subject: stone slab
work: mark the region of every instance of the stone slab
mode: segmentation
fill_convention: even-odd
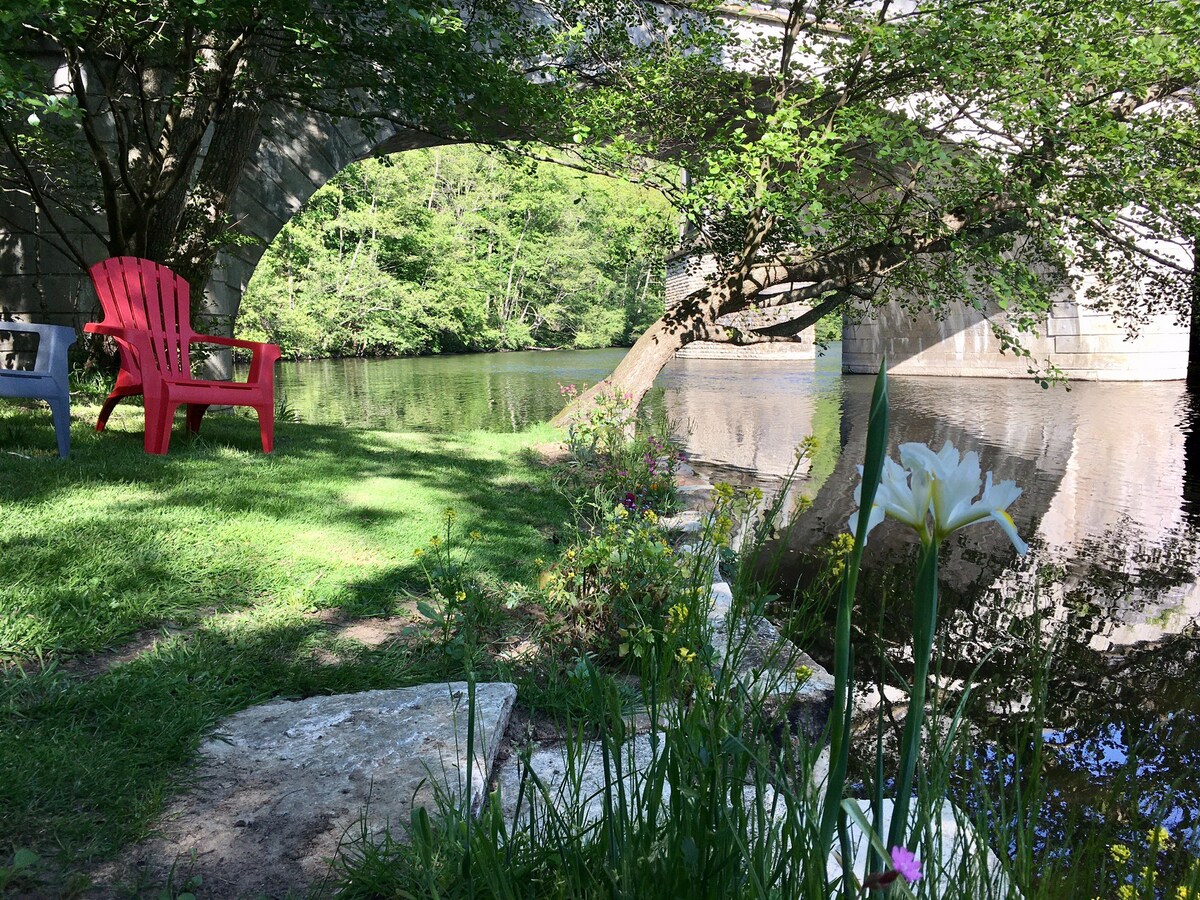
[[[510,830],[516,824],[527,828],[531,812],[541,822],[551,806],[556,814],[572,821],[575,829],[583,829],[605,816],[605,792],[606,778],[603,752],[598,740],[568,746],[563,742],[535,745],[528,751],[528,765],[516,752],[499,767],[496,781],[501,797],[504,820]],[[646,772],[658,757],[669,734],[664,731],[630,737],[618,752],[621,758],[623,789],[631,807],[644,809],[646,805]],[[671,782],[664,778],[661,795],[664,814],[672,793]],[[743,787],[743,798],[748,805],[755,803],[757,791],[752,783]],[[763,795],[768,808],[774,808],[777,801],[774,788],[768,784]],[[827,751],[823,752],[814,777],[827,778]]]
[[[674,515],[659,518],[659,526],[668,533],[683,535],[698,534],[703,530],[704,524],[701,514],[697,511],[691,510],[685,510]]]
[[[130,880],[141,872],[141,880],[161,885],[174,865],[176,883],[193,873],[202,876],[205,896],[228,898],[298,894],[325,874],[341,843],[361,837],[363,824],[375,836],[388,827],[400,838],[415,805],[435,811],[440,790],[479,810],[486,792],[490,771],[516,696],[516,687],[501,682],[476,685],[476,744],[474,761],[467,758],[468,687],[465,681],[313,698],[297,701],[278,700],[247,709],[224,720],[200,749],[195,787],[173,804],[162,823],[160,836],[135,848],[116,880]]]
[[[527,769],[521,753],[514,752],[498,769],[496,783],[500,793],[504,818],[510,829],[514,822],[527,823],[531,812],[537,819],[547,814],[548,805],[562,815],[582,826],[598,821],[604,814],[606,775],[602,746],[597,740],[572,744],[558,741],[529,748]],[[619,750],[626,796],[643,789],[645,772],[655,759],[665,735],[661,732],[633,735]],[[668,798],[670,787],[666,785],[663,799]],[[522,777],[526,783],[522,792]]]
[[[801,735],[811,742],[819,741],[825,729],[832,700],[834,679],[822,666],[784,637],[773,623],[762,617],[753,617],[738,624],[731,631],[729,623],[734,601],[729,583],[717,582],[712,585],[708,617],[719,662],[723,666],[732,665],[734,674],[749,695],[764,702],[764,712],[775,715],[790,733]]]

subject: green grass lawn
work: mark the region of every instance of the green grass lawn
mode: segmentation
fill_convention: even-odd
[[[417,643],[393,640],[373,649],[341,638],[330,622],[393,614],[425,583],[413,551],[445,528],[445,509],[457,511],[456,533],[481,532],[473,561],[493,581],[534,580],[534,558],[548,554],[548,540],[569,518],[568,505],[528,449],[555,436],[549,429],[514,435],[389,433],[280,422],[273,456],[260,453],[256,420],[239,414],[210,416],[199,439],[189,439],[178,422],[169,457],[143,454],[141,407],[122,405],[103,435],[91,431],[97,407],[75,403],[70,459],[57,460],[48,411],[0,400],[0,706],[0,855],[29,846],[70,870],[140,837],[165,799],[186,779],[188,762],[205,731],[223,716],[261,700],[405,685],[461,673],[462,663]],[[115,661],[109,651],[158,631],[162,636],[150,649]]]

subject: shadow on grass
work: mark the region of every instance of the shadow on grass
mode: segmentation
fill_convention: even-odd
[[[257,451],[257,425],[248,417],[214,416],[199,440],[178,439],[167,458],[143,454],[137,416],[128,413],[103,434],[78,436],[68,461],[0,454],[0,482],[6,486],[0,525],[0,582],[15,587],[1,602],[0,655],[94,651],[164,620],[186,623],[208,613],[277,599],[309,608],[348,605],[358,611],[386,611],[396,592],[422,584],[412,552],[436,533],[445,538],[443,511],[454,507],[458,534],[482,533],[472,558],[477,567],[501,580],[528,576],[533,558],[546,552],[544,528],[565,520],[568,511],[546,475],[522,451],[529,438],[518,435],[439,436],[358,431],[338,427],[281,423],[275,455]],[[12,419],[34,415],[0,408],[0,452],[13,431]]]
[[[401,642],[348,655],[342,641],[335,665],[322,662],[333,639],[317,619],[283,611],[256,621],[245,615],[209,620],[190,635],[171,638],[136,659],[94,678],[78,678],[52,667],[32,676],[5,676],[0,727],[0,768],[5,786],[5,816],[0,818],[0,847],[59,847],[67,866],[110,854],[141,837],[170,796],[187,783],[188,766],[203,736],[224,716],[267,699],[400,687],[459,675],[452,660],[435,652],[416,652]]]
[[[471,567],[495,580],[532,580],[534,557],[550,555],[545,533],[570,514],[546,471],[531,460],[529,435],[390,433],[280,422],[274,455],[261,454],[253,417],[212,416],[199,439],[190,439],[177,427],[169,457],[147,456],[142,449],[140,409],[119,409],[105,434],[91,431],[94,411],[76,408],[71,456],[63,462],[50,455],[54,435],[39,411],[0,403],[0,619],[0,663],[40,658],[41,666],[0,668],[0,784],[4,784],[0,851],[22,846],[59,854],[68,869],[139,839],[176,789],[204,733],[224,716],[261,700],[397,686],[462,675],[462,663],[436,649],[419,650],[397,640],[373,650],[338,639],[312,612],[333,607],[350,616],[390,612],[404,591],[423,587],[423,573],[413,554],[436,534],[446,538],[446,508],[456,509],[452,540],[478,530]],[[74,676],[55,664],[67,655],[99,651],[166,623],[194,626],[93,677]]]

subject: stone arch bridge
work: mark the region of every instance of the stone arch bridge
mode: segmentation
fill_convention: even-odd
[[[265,249],[314,192],[348,164],[370,157],[434,146],[444,142],[425,133],[392,128],[372,134],[356,123],[285,110],[268,110],[256,158],[243,175],[231,212],[246,240],[222,251],[197,313],[215,333],[230,332],[249,279]],[[1001,355],[982,315],[963,309],[938,322],[914,322],[898,309],[887,309],[876,321],[846,328],[842,358],[848,371],[875,371],[884,352],[899,373],[1027,377],[1025,363]],[[1082,378],[1141,379],[1182,378],[1187,372],[1188,330],[1164,319],[1151,322],[1136,340],[1127,340],[1118,325],[1069,296],[1056,306],[1043,338],[1032,350],[1035,358],[1049,356],[1070,375]],[[0,319],[16,317],[80,326],[93,317],[95,302],[84,272],[39,236],[48,229],[34,207],[15,205],[12,194],[0,195]],[[730,5],[722,11],[741,46],[727,52],[726,66],[746,71],[761,62],[762,37],[781,34],[785,16],[776,0]],[[680,257],[670,263],[667,275],[668,302],[689,292],[712,266],[709,262]],[[757,357],[779,355],[778,345],[761,348],[692,348],[692,354]],[[102,243],[80,227],[76,240],[87,258],[98,260],[107,255]],[[811,331],[783,350],[788,357],[813,355]]]

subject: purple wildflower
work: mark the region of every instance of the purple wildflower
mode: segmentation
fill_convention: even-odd
[[[895,871],[908,882],[916,882],[922,878],[921,863],[911,851],[902,846],[891,847],[890,853]]]

